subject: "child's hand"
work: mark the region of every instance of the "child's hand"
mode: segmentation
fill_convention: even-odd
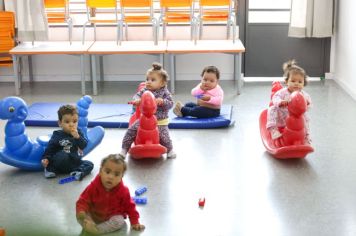
[[[209,101],[211,98],[211,96],[207,95],[203,95],[201,98],[201,100],[205,101]]]
[[[45,168],[48,166],[49,162],[49,160],[47,159],[42,159],[41,162],[42,166]]]
[[[78,148],[78,155],[80,156],[84,156],[84,153],[82,149]]]
[[[288,105],[288,101],[284,100],[280,102],[279,107],[284,107]]]
[[[71,135],[75,138],[78,139],[80,136],[77,129],[75,128],[74,127],[71,131]]]
[[[133,101],[133,105],[138,106],[140,105],[141,99],[137,99]]]
[[[162,106],[164,101],[163,100],[162,98],[156,98],[156,102],[157,106]]]
[[[99,232],[97,228],[95,223],[91,220],[87,219],[84,219],[83,222],[83,226],[84,230],[90,233],[95,235],[98,234],[99,234]]]
[[[131,225],[131,228],[137,231],[140,231],[145,229],[145,226],[141,224],[133,224],[135,225]]]

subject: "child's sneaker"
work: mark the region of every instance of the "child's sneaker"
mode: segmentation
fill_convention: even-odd
[[[277,128],[272,128],[271,130],[270,128],[271,138],[274,140],[282,136],[282,135],[278,130]]]
[[[178,101],[175,106],[173,110],[173,112],[176,116],[181,117],[183,117],[183,115],[181,111],[182,107],[183,107],[182,103]]]
[[[56,176],[57,175],[53,172],[48,171],[45,167],[44,170],[44,174],[45,178],[55,178]]]
[[[70,175],[75,177],[77,181],[78,180],[81,181],[83,179],[84,175],[84,173],[79,171],[74,171],[70,173]]]
[[[176,158],[177,155],[176,154],[172,149],[168,154],[167,152],[167,157],[168,159],[172,159]]]

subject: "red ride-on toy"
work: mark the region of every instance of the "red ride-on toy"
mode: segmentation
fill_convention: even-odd
[[[167,152],[167,149],[159,143],[159,133],[157,125],[157,119],[155,115],[156,110],[157,106],[154,95],[149,91],[145,91],[142,96],[140,104],[136,107],[136,111],[130,119],[129,126],[130,126],[139,118],[139,124],[135,141],[129,151],[130,156],[135,159],[152,158],[160,158],[163,154]]]
[[[263,110],[261,114],[259,119],[260,129],[261,138],[264,145],[268,152],[277,158],[283,159],[296,158],[303,158],[309,153],[314,151],[313,147],[309,144],[305,142],[305,131],[303,114],[305,113],[307,108],[307,104],[305,99],[303,95],[299,92],[292,92],[291,99],[288,105],[289,116],[286,121],[286,127],[280,130],[283,136],[273,141],[270,134],[266,127],[267,117],[267,109]],[[272,94],[271,98],[282,86],[279,82],[274,82],[272,88]]]

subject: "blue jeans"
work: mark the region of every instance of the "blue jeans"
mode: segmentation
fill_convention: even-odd
[[[183,116],[190,116],[198,118],[209,118],[216,117],[220,115],[220,109],[213,109],[200,106],[195,103],[191,102],[184,104],[184,106],[181,110]]]

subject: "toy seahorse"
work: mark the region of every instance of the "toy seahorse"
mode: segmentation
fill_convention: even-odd
[[[27,105],[23,99],[16,97],[7,97],[0,101],[0,119],[8,120],[5,127],[5,147],[0,149],[0,161],[6,164],[26,170],[40,170],[44,168],[41,165],[41,158],[48,143],[48,137],[39,138],[36,140],[31,140],[25,132],[25,128],[24,120],[26,119],[28,112]]]

